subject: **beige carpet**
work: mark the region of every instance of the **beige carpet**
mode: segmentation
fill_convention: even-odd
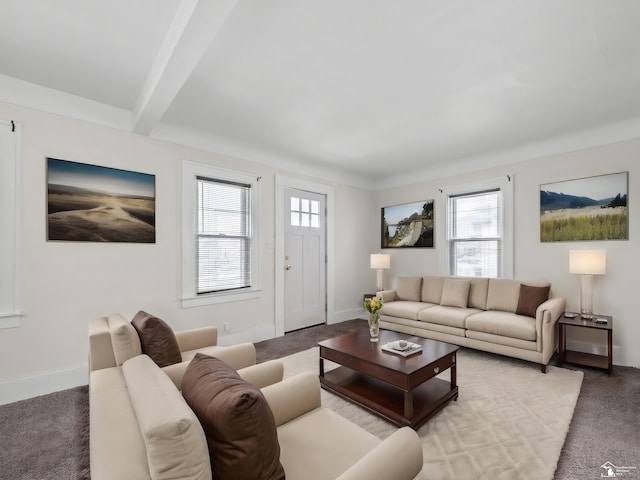
[[[543,375],[537,365],[470,350],[461,350],[458,354],[458,375],[459,399],[447,406],[417,431],[423,442],[424,465],[421,478],[432,480],[552,480],[581,387],[583,373],[550,366]],[[383,439],[395,431],[395,427],[361,408],[323,390],[322,404]],[[318,372],[318,349],[316,347],[284,358],[285,377],[305,371]],[[440,375],[448,380],[449,371]]]

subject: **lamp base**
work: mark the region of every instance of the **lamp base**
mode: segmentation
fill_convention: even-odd
[[[378,269],[376,273],[377,273],[377,284],[376,291],[382,291],[383,289],[383,271],[382,269]]]
[[[593,311],[592,297],[592,293],[593,275],[587,274],[582,274],[581,277],[581,288],[580,309],[580,313],[582,318],[594,318]]]

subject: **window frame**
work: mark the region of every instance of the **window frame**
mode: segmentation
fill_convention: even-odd
[[[21,216],[20,187],[21,183],[20,166],[21,125],[13,122],[1,120],[0,124],[3,130],[3,135],[7,133],[12,153],[7,161],[0,162],[0,187],[5,195],[0,210],[0,219],[6,219],[2,226],[8,234],[6,238],[8,244],[0,250],[0,259],[4,265],[9,265],[7,269],[3,268],[0,273],[3,277],[2,284],[10,286],[5,305],[3,300],[0,305],[0,329],[20,327],[20,320],[23,315],[20,309],[21,304],[20,293],[20,262],[21,254],[20,227],[19,223]]]
[[[497,268],[501,274],[499,278],[513,278],[514,273],[513,224],[513,194],[514,176],[510,174],[503,177],[490,179],[470,184],[452,186],[441,189],[442,199],[440,203],[440,217],[445,224],[439,230],[440,243],[444,248],[444,254],[440,256],[440,273],[448,276],[453,275],[451,250],[453,243],[460,240],[451,238],[452,227],[451,222],[451,198],[491,191],[500,191],[499,206],[500,217],[498,219],[502,232],[500,239],[501,249],[500,264]]]
[[[182,171],[182,288],[181,304],[183,308],[259,298],[261,292],[260,253],[260,177],[242,172],[234,171],[208,165],[184,161]],[[198,207],[198,182],[200,178],[223,182],[245,184],[250,186],[251,234],[251,286],[242,288],[203,293],[197,293],[198,255],[197,247],[198,227],[197,221]]]

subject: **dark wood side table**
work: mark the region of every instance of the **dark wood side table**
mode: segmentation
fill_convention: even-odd
[[[595,315],[596,318],[602,318],[607,320],[607,323],[596,323],[595,319],[586,319],[577,314],[572,318],[563,316],[558,320],[559,330],[559,356],[558,365],[561,366],[564,362],[607,370],[609,376],[612,371],[612,342],[613,320],[611,316],[603,315]],[[607,332],[607,356],[567,350],[566,347],[566,327],[569,326],[587,328],[599,330]]]

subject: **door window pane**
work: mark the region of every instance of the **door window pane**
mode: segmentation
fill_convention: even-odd
[[[290,225],[308,228],[320,228],[319,205],[319,201],[302,198],[291,197],[291,214]]]

